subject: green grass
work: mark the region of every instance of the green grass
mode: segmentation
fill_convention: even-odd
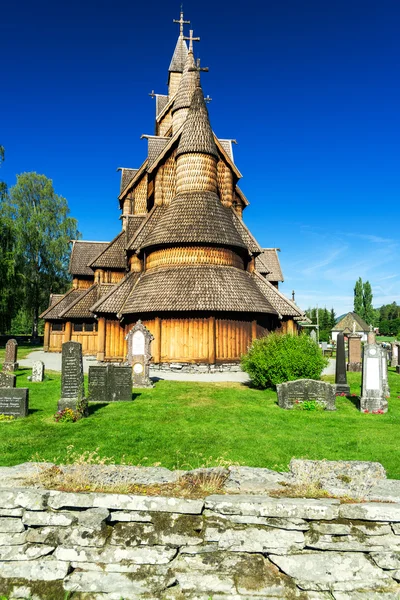
[[[26,358],[31,352],[44,349],[43,348],[43,346],[37,346],[29,344],[25,345],[18,345],[17,360]],[[3,362],[5,358],[5,346],[1,347],[0,348],[0,362]],[[1,596],[0,599],[1,600]]]
[[[366,415],[359,412],[351,399],[337,397],[337,412],[284,411],[277,406],[275,392],[251,389],[245,385],[235,384],[159,381],[154,389],[138,390],[134,393],[134,402],[91,405],[89,417],[76,423],[57,424],[52,420],[60,393],[60,375],[51,373],[43,383],[32,384],[27,381],[30,369],[17,372],[17,387],[30,387],[30,415],[26,418],[0,424],[0,465],[13,465],[30,460],[35,453],[50,461],[59,455],[64,455],[68,445],[73,444],[77,452],[99,448],[100,454],[115,457],[116,462],[127,461],[133,464],[149,465],[157,463],[169,468],[189,465],[199,467],[210,455],[215,461],[222,456],[231,461],[250,466],[286,469],[291,458],[365,460],[382,462],[390,478],[400,478],[400,446],[398,442],[400,419],[400,377],[390,368],[389,379],[392,394],[389,403],[389,412],[385,415]],[[359,394],[360,373],[349,373],[349,379],[353,393]]]
[[[383,342],[392,342],[396,340],[398,338],[395,336],[377,336],[376,338],[378,343]]]

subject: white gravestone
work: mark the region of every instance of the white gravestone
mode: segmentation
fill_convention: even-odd
[[[45,366],[43,362],[41,361],[35,361],[33,364],[32,368],[32,372],[31,381],[34,382],[41,382],[44,380]]]
[[[139,320],[125,338],[128,340],[128,362],[132,367],[132,386],[141,388],[144,387],[154,387],[149,377],[149,366],[151,358],[150,348],[151,342],[154,338],[148,329]]]
[[[363,412],[387,412],[388,408],[387,396],[389,395],[389,391],[387,381],[387,360],[386,351],[380,346],[376,344],[365,344],[364,349],[364,356],[362,374],[362,393],[360,401],[360,410]]]

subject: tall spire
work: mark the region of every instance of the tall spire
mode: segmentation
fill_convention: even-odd
[[[182,77],[179,84],[172,109],[173,121],[173,135],[177,131],[186,119],[194,91],[199,82],[199,73],[196,67],[193,54],[192,42],[198,38],[193,38],[191,30],[190,42],[191,40],[191,46],[188,53]]]
[[[190,21],[185,21],[184,19],[183,8],[181,4],[180,19],[178,20],[174,19],[173,22],[175,23],[179,23],[180,27],[180,37],[184,38],[183,37],[183,25],[186,24],[190,24]]]
[[[185,63],[188,52],[187,46],[184,37],[184,33],[183,28],[184,24],[190,24],[190,21],[185,21],[184,18],[183,11],[181,8],[180,16],[179,20],[174,19],[173,22],[180,24],[180,32],[175,49],[169,68],[169,72],[175,72],[182,73],[184,68]]]
[[[210,155],[218,159],[218,153],[215,142],[209,119],[208,111],[204,100],[204,96],[199,77],[198,78],[197,85],[193,94],[189,111],[183,129],[177,151],[177,156],[190,153],[203,154]]]

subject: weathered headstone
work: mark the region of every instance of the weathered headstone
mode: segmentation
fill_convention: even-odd
[[[18,345],[17,341],[15,339],[11,339],[7,341],[5,349],[5,360],[3,364],[3,371],[7,372],[14,371],[18,369],[17,355]]]
[[[8,373],[0,372],[0,388],[15,388],[16,386],[16,377],[14,374]]]
[[[346,360],[345,353],[344,334],[340,332],[337,336],[336,347],[336,365],[335,378],[336,392],[341,393],[350,394],[350,388],[347,383]]]
[[[315,343],[317,339],[317,335],[315,330],[313,330],[315,329],[311,330],[310,335],[311,338]]]
[[[360,402],[360,410],[363,412],[375,412],[380,411],[387,412],[388,406],[387,397],[387,362],[385,350],[380,346],[376,344],[366,344],[364,347],[364,353],[362,375],[362,392]]]
[[[154,387],[149,377],[149,366],[151,358],[150,347],[151,342],[154,338],[148,329],[139,320],[129,332],[126,338],[128,341],[128,361],[132,366],[132,381],[133,387]]]
[[[103,366],[89,366],[89,400],[95,402],[132,401],[132,368],[129,366],[101,365]]]
[[[85,403],[84,378],[83,372],[82,345],[74,341],[62,343],[62,366],[61,389],[61,398],[58,403],[58,410],[62,410],[66,408],[70,408],[76,410],[82,407]]]
[[[392,342],[391,347],[391,354],[392,352],[391,361],[391,367],[395,368],[396,367],[398,366],[399,362],[399,346],[397,342]]]
[[[292,409],[306,401],[312,400],[324,406],[325,410],[332,411],[336,410],[335,401],[336,399],[335,386],[326,382],[307,379],[301,379],[277,385],[278,404],[281,408],[288,409]]]
[[[11,416],[16,418],[28,416],[29,402],[29,390],[26,388],[0,388],[0,414]]]
[[[349,372],[360,372],[362,369],[361,343],[361,335],[359,334],[353,333],[348,335],[348,363],[347,367]]]
[[[33,364],[32,368],[32,372],[31,381],[34,382],[41,382],[44,380],[45,366],[43,362],[41,361],[35,361]]]
[[[381,346],[382,352],[382,370],[383,390],[386,398],[390,397],[390,390],[388,380],[388,354],[387,349],[386,349]]]
[[[376,335],[371,324],[370,329],[370,330],[367,334],[367,343],[370,344],[375,344],[376,342]]]
[[[396,368],[396,373],[399,374],[400,374],[400,366],[399,364]]]

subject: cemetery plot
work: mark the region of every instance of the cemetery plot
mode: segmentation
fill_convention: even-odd
[[[132,368],[128,366],[122,366],[109,365],[105,366],[89,366],[89,400],[95,402],[132,401]]]
[[[0,414],[15,417],[13,418],[25,417],[28,415],[29,403],[29,390],[26,388],[0,388]]]
[[[61,388],[61,398],[58,403],[58,411],[62,410],[66,408],[77,409],[83,401],[85,397],[83,368],[82,351],[82,347],[80,343],[72,341],[62,344],[62,365]]]
[[[324,407],[325,410],[332,411],[336,410],[335,401],[336,397],[335,386],[325,382],[308,379],[301,379],[277,385],[278,403],[281,408],[288,409],[299,407],[306,401],[314,401]]]
[[[3,371],[7,372],[8,371],[14,371],[18,369],[17,355],[18,347],[18,342],[14,339],[10,339],[6,344],[5,356],[5,360],[3,364]]]

